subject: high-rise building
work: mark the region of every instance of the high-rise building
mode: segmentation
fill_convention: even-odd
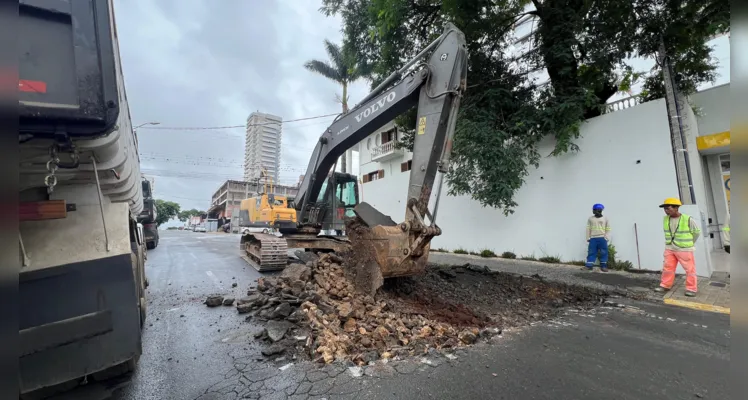
[[[281,117],[269,114],[257,112],[253,112],[247,120],[245,144],[244,181],[255,181],[260,178],[260,174],[264,169],[276,185],[279,181],[279,170],[281,151],[282,121]]]

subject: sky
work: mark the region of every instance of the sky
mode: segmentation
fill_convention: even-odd
[[[155,178],[154,197],[179,203],[182,209],[206,209],[214,193],[226,179],[243,179],[244,128],[205,130],[170,130],[161,128],[186,127],[243,126],[252,111],[272,113],[288,120],[338,113],[342,107],[334,99],[340,89],[338,85],[305,69],[302,64],[311,59],[327,60],[322,40],[342,42],[341,21],[338,17],[326,17],[318,11],[321,2],[317,0],[215,0],[114,0],[120,50],[130,112],[133,126],[155,122],[160,124],[137,129],[142,172]],[[293,184],[303,174],[317,140],[334,117],[283,123],[280,184]],[[713,41],[715,56],[721,64],[717,84],[729,82],[729,40],[724,36]],[[368,93],[368,82],[360,81],[351,86],[349,104],[355,104]],[[648,69],[652,60],[635,60],[638,69]],[[357,173],[357,157],[354,157],[354,173]]]
[[[336,84],[305,69],[302,64],[311,59],[327,60],[323,40],[342,42],[341,20],[317,12],[322,2],[290,0],[258,1],[236,0],[207,1],[203,0],[114,0],[120,49],[130,112],[133,126],[158,121],[156,126],[143,126],[137,130],[143,173],[155,177],[154,197],[179,203],[182,209],[207,209],[213,194],[226,179],[243,179],[244,128],[214,130],[169,130],[148,128],[226,126],[243,125],[252,111],[270,112],[287,120],[337,113],[342,109],[334,94],[341,92]],[[283,124],[280,183],[293,184],[303,174],[317,140],[334,117]],[[349,104],[354,104],[368,93],[368,83],[361,81],[351,86]]]

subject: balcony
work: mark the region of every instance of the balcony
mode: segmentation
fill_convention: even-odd
[[[391,141],[381,145],[373,147],[371,151],[372,162],[383,162],[403,156],[405,153],[405,149],[398,149],[395,147],[396,141]]]

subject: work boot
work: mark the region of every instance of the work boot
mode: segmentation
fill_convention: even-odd
[[[664,288],[660,286],[659,286],[654,289],[655,292],[665,292],[669,291],[669,288]]]
[[[688,291],[685,291],[685,296],[688,297],[694,297],[696,296],[696,292],[690,291],[686,290]]]
[[[601,272],[608,272],[608,267],[606,266],[601,266],[600,269]]]

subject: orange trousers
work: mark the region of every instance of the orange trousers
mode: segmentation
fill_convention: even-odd
[[[694,253],[689,251],[674,251],[667,249],[664,252],[664,260],[660,286],[664,288],[669,289],[673,286],[677,265],[679,262],[686,272],[686,291],[697,292],[697,280]]]

